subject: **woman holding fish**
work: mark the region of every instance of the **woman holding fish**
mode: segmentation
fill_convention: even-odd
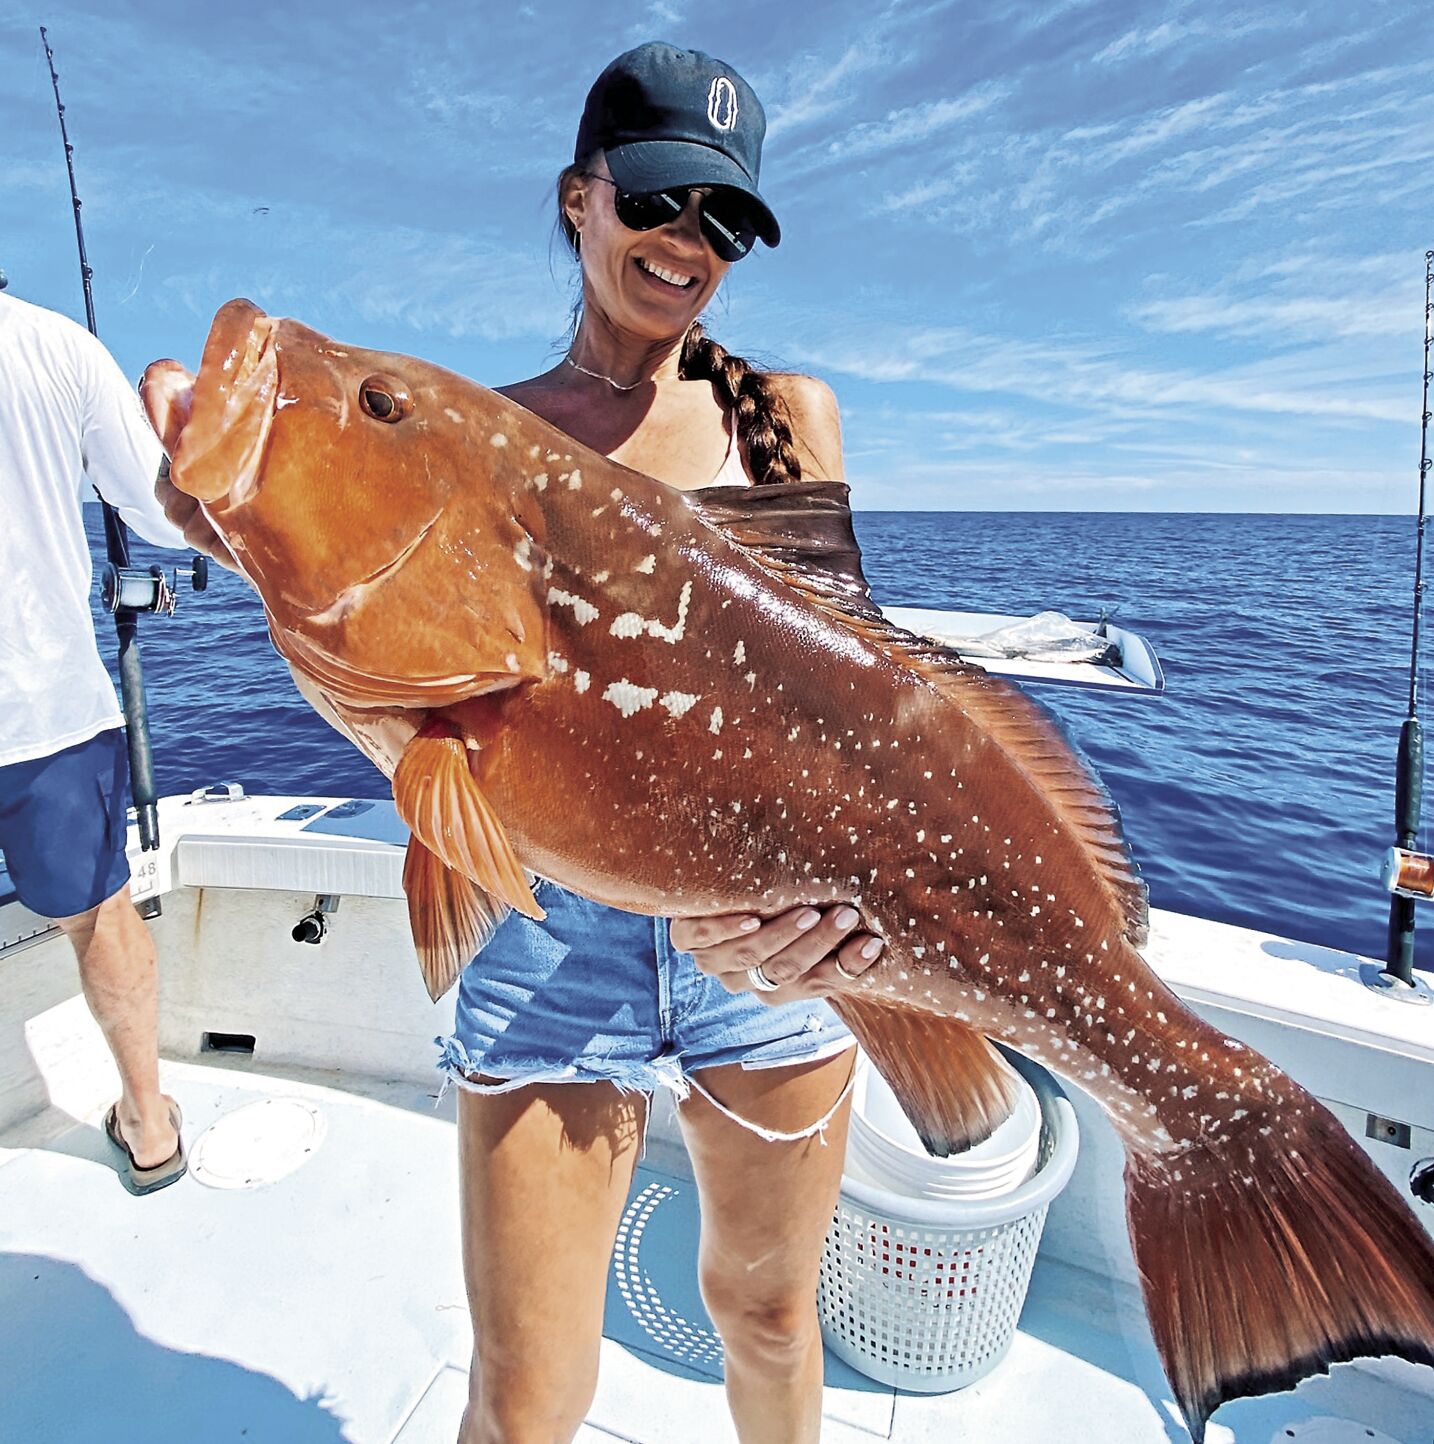
[[[705,1300],[724,1342],[729,1405],[744,1444],[818,1439],[823,1357],[814,1301],[822,1242],[840,1184],[852,1063],[851,1035],[817,999],[842,970],[855,977],[876,959],[881,943],[853,931],[855,910],[803,908],[767,923],[737,917],[674,923],[619,912],[542,882],[543,923],[513,913],[460,980],[457,1024],[443,1061],[464,1090],[459,1112],[465,1254],[476,1344],[463,1444],[571,1439],[589,1408],[596,1380],[607,1268],[644,1130],[649,1094],[662,1085],[675,1088],[702,1201],[701,1281]],[[573,163],[559,179],[560,226],[582,268],[582,309],[569,352],[554,369],[502,391],[585,445],[680,489],[842,476],[838,412],[828,388],[809,377],[760,374],[707,338],[696,320],[733,264],[760,239],[775,246],[779,227],[756,188],[764,121],[758,99],[732,67],[698,53],[650,43],[619,58],[603,72],[587,100]],[[709,944],[704,961],[737,991],[703,976],[679,947]],[[759,1001],[770,981],[777,1006]]]
[[[403,876],[417,957],[434,999],[463,976],[442,1066],[459,1082],[464,1242],[477,1348],[462,1442],[571,1439],[593,1396],[607,1264],[645,1124],[645,1096],[665,1085],[679,1093],[703,1208],[702,1285],[725,1346],[728,1399],[745,1443],[817,1439],[822,1362],[812,1294],[842,1157],[850,1043],[849,1024],[931,1151],[943,1155],[987,1135],[1010,1106],[992,1037],[1047,1065],[1100,1104],[1126,1148],[1127,1219],[1153,1330],[1175,1397],[1197,1442],[1222,1399],[1283,1389],[1339,1360],[1388,1353],[1434,1364],[1434,1250],[1408,1205],[1328,1110],[1277,1067],[1187,1010],[1142,960],[1147,901],[1100,783],[1025,695],[884,620],[865,590],[841,482],[837,421],[828,391],[808,378],[761,376],[705,338],[694,321],[732,261],[780,233],[756,186],[761,106],[731,68],[694,53],[647,45],[618,59],[595,84],[559,194],[561,224],[582,264],[583,307],[570,352],[549,372],[496,394],[425,361],[344,345],[236,299],[216,315],[197,378],[169,360],[145,372],[146,407],[173,460],[176,523],[202,512],[263,598],[272,637],[313,700],[388,775],[411,838]],[[758,905],[776,920],[725,916]],[[704,945],[701,970],[676,948]]]

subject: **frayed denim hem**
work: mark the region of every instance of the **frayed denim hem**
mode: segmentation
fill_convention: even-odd
[[[737,1060],[743,1071],[758,1071],[775,1068],[795,1066],[824,1061],[856,1047],[858,1042],[851,1034],[845,1033],[834,1040],[808,1052],[768,1059],[743,1059]]]
[[[659,1057],[649,1062],[617,1063],[596,1057],[558,1065],[546,1060],[505,1060],[496,1067],[473,1057],[459,1037],[439,1037],[433,1041],[442,1050],[436,1067],[446,1076],[438,1097],[440,1101],[451,1084],[476,1094],[502,1094],[531,1084],[609,1082],[622,1093],[640,1092],[649,1097],[660,1088],[668,1088],[680,1102],[691,1091],[677,1055]],[[469,1075],[483,1073],[498,1079],[491,1083],[478,1083]]]
[[[477,1095],[497,1095],[535,1084],[609,1082],[621,1093],[641,1092],[650,1100],[659,1087],[669,1089],[680,1104],[694,1090],[727,1118],[750,1133],[772,1143],[801,1141],[814,1136],[826,1147],[826,1129],[853,1089],[856,1071],[824,1116],[802,1129],[789,1132],[771,1129],[745,1118],[726,1107],[693,1076],[684,1075],[679,1055],[666,1055],[645,1063],[615,1064],[601,1058],[557,1065],[544,1060],[501,1064],[504,1076],[491,1083],[478,1083],[469,1075],[480,1072],[496,1077],[490,1068],[472,1057],[462,1040],[455,1036],[434,1039],[442,1051],[437,1065],[445,1078],[434,1105],[444,1097],[450,1084]],[[831,1058],[856,1047],[856,1040],[847,1034],[801,1056],[740,1063],[744,1071],[797,1065]],[[645,1154],[649,1107],[645,1116],[639,1158]]]

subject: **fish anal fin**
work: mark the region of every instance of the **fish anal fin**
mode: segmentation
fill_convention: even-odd
[[[472,773],[466,741],[444,720],[436,718],[425,724],[407,744],[392,777],[393,793],[399,815],[417,838],[447,866],[461,873],[494,898],[531,918],[542,919],[546,914],[538,904],[502,824]]]
[[[1014,1102],[1011,1069],[981,1033],[950,1017],[851,999],[838,995],[829,999],[889,1086],[931,1155],[940,1157],[960,1152],[985,1140],[1010,1115]]]
[[[511,908],[490,895],[464,874],[448,867],[415,836],[409,841],[403,873],[403,885],[407,898],[411,930],[422,974],[429,995],[435,1002],[452,986],[464,966],[489,939]]]
[[[687,498],[694,511],[781,582],[944,693],[1017,763],[1046,799],[1054,815],[1087,847],[1127,940],[1137,947],[1145,943],[1148,924],[1147,894],[1124,845],[1116,808],[1107,790],[1055,720],[1016,686],[964,661],[956,651],[889,623],[871,600],[851,519],[845,482],[805,481],[795,484],[710,488]]]
[[[1354,1358],[1391,1354],[1434,1366],[1434,1244],[1397,1191],[1326,1109],[1306,1094],[1300,1109],[1252,1115],[1243,1132],[1219,1147],[1206,1145],[1167,1158],[1131,1152],[1126,1170],[1128,1224],[1153,1332],[1170,1385],[1197,1444],[1211,1415],[1225,1400],[1291,1389],[1302,1379]]]

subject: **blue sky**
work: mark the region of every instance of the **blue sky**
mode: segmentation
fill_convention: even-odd
[[[764,0],[427,5],[315,0],[306,5],[62,4],[40,11],[0,0],[0,256],[14,294],[82,316],[64,167],[37,25],[49,26],[74,144],[101,334],[131,374],[161,354],[196,363],[213,310],[238,294],[353,342],[425,356],[495,385],[543,369],[561,344],[571,298],[571,267],[552,239],[552,180],[567,160],[586,88],[612,55],[647,38],[691,45],[729,60],[755,85],[769,116],[762,188],[784,224],[783,246],[738,264],[713,307],[709,328],[733,350],[828,379],[842,403],[854,500],[864,508],[1398,512],[1412,509],[1417,473],[1424,250],[1434,244],[1434,25],[1426,0],[1257,5],[1044,0],[781,5]]]

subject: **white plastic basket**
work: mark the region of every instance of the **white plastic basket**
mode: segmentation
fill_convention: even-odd
[[[848,1170],[825,1244],[820,1275],[819,1308],[824,1339],[834,1354],[870,1378],[915,1392],[944,1392],[967,1386],[993,1369],[1011,1347],[1049,1204],[1068,1182],[1076,1160],[1079,1134],[1073,1109],[1056,1082],[1039,1066],[1005,1049],[1001,1050],[1035,1091],[1043,1117],[1036,1172],[1005,1196],[975,1199],[915,1198],[891,1191]]]

